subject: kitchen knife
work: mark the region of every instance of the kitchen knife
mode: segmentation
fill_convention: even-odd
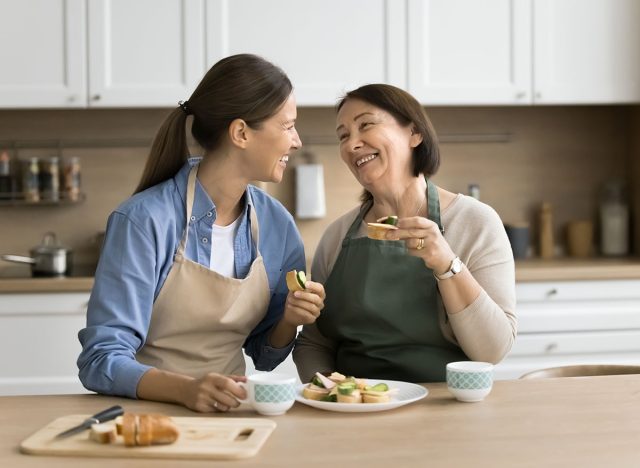
[[[124,412],[123,407],[116,405],[98,413],[88,418],[80,424],[72,428],[62,432],[55,436],[56,439],[70,436],[88,429],[94,424],[102,423],[103,422],[114,419],[118,416],[122,415]]]

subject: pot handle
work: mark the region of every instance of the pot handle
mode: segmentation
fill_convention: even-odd
[[[36,264],[36,260],[33,258],[24,256],[12,255],[1,255],[0,258],[3,260],[10,262],[20,263],[27,264],[32,264],[32,265]]]

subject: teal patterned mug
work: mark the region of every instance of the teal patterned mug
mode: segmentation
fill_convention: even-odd
[[[248,398],[240,401],[250,404],[258,413],[271,416],[284,414],[294,403],[296,396],[295,388],[296,378],[285,374],[273,373],[259,373],[248,376],[246,384],[240,383],[247,390]]]
[[[459,361],[446,364],[446,376],[448,389],[459,401],[470,402],[475,402],[483,400],[491,391],[493,382],[493,364],[485,362],[471,361]]]

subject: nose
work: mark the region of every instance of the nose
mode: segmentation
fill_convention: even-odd
[[[347,147],[349,151],[354,152],[358,150],[363,147],[362,141],[354,136],[350,136],[347,142],[346,147]]]
[[[298,133],[296,128],[294,131],[294,132],[292,144],[292,148],[293,148],[296,150],[301,148],[302,147],[302,143]]]

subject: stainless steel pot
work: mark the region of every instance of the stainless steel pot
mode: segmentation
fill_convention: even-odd
[[[30,250],[30,257],[15,255],[2,255],[1,258],[6,261],[17,263],[30,264],[33,277],[41,276],[47,277],[58,276],[65,276],[70,275],[72,264],[72,250],[58,244],[55,233],[51,232],[47,232],[44,236],[41,244]]]

